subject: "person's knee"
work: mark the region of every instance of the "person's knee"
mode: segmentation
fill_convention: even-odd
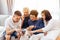
[[[10,39],[11,36],[9,35],[5,35],[6,40],[7,39]]]

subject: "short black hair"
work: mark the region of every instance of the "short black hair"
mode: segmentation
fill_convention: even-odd
[[[30,15],[35,15],[36,18],[38,15],[38,11],[36,10],[31,10]]]
[[[17,10],[17,11],[14,12],[15,15],[22,16],[21,12]]]
[[[48,10],[44,10],[40,13],[44,13],[45,15],[45,20],[48,21],[51,19],[52,19],[52,17],[49,11]]]

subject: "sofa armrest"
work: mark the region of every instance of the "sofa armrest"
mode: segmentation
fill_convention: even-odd
[[[4,30],[4,26],[0,26],[0,35]]]

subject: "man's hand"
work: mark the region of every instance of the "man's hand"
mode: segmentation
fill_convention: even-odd
[[[30,26],[26,29],[29,30],[31,31],[35,26],[33,25],[31,26]]]
[[[10,35],[12,33],[16,30],[12,29],[8,26],[7,28],[6,26],[6,34]]]

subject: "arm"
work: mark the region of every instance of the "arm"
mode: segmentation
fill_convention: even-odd
[[[42,22],[39,23],[36,25],[35,26],[36,29],[40,29],[44,27],[44,23],[40,23]]]
[[[38,32],[43,32],[43,30],[41,29],[36,30],[32,31],[33,33]]]
[[[27,27],[27,30],[32,30],[34,28],[34,24],[33,26],[30,19],[29,18],[28,23],[29,27]]]
[[[18,29],[16,29],[17,32],[21,32],[22,30],[22,21],[20,20],[19,22]]]
[[[13,28],[12,31],[9,25],[9,21],[7,20],[6,19],[5,24],[6,34],[10,34],[15,31]]]
[[[6,27],[6,34],[8,34],[8,35],[14,32],[16,30],[12,29],[11,31],[10,27]]]
[[[36,26],[35,29],[40,29],[44,27],[44,23],[41,19],[39,20],[38,21],[35,26]]]
[[[27,30],[31,30],[30,31],[36,26],[32,25],[28,27],[27,26]]]
[[[53,25],[54,25],[54,21],[53,20],[50,20],[47,26],[41,29],[38,29],[38,30],[33,31],[34,34],[35,32],[47,32],[52,29],[54,26]],[[52,25],[53,24],[53,25]]]

